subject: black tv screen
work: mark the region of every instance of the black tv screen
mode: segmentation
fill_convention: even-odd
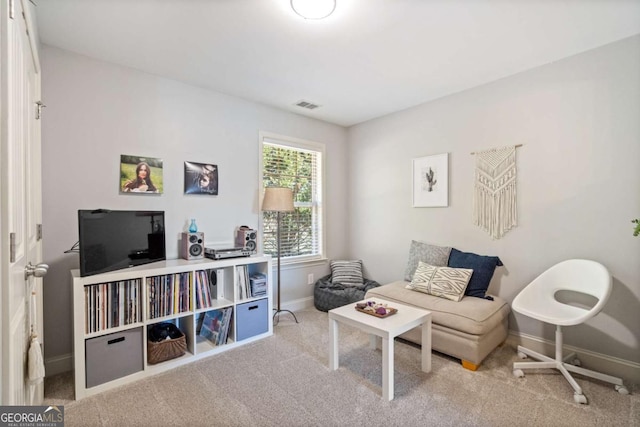
[[[96,210],[78,210],[79,235],[80,275],[87,276],[149,263],[166,259],[165,242],[165,230],[164,211],[128,211],[100,209]]]

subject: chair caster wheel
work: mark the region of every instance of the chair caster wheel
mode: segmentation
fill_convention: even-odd
[[[525,376],[524,372],[520,369],[514,369],[513,371],[513,375],[516,377],[520,378]]]
[[[581,365],[581,361],[577,358],[576,358],[572,360],[571,359],[570,364],[571,364],[575,366],[580,367]]]
[[[629,393],[628,389],[625,386],[621,385],[615,385],[615,390],[619,392],[617,393],[624,395],[628,395]]]
[[[522,352],[518,352],[517,355],[519,359],[527,359],[528,356],[524,353]]]
[[[582,394],[576,394],[578,393],[574,394],[574,399],[576,402],[577,403],[586,405],[587,403],[587,397]]]

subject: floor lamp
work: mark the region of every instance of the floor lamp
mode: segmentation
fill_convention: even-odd
[[[274,311],[273,319],[277,325],[276,317],[282,312],[289,312],[298,324],[298,321],[294,313],[289,310],[285,310],[281,309],[280,289],[281,279],[280,262],[281,240],[281,217],[283,212],[290,212],[294,211],[293,198],[293,193],[290,188],[268,187],[265,190],[262,206],[262,211],[267,211],[276,212],[277,218],[277,305]]]

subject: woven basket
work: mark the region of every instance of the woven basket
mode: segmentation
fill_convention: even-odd
[[[187,348],[186,337],[180,332],[180,336],[177,338],[164,340],[159,342],[147,341],[147,355],[149,364],[155,364],[179,357],[185,354]]]

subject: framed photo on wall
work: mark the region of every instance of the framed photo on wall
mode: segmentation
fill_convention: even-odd
[[[448,207],[448,153],[440,154],[413,159],[413,194],[412,207]]]
[[[184,161],[184,194],[197,194],[218,195],[218,166],[211,164],[191,162]]]
[[[120,193],[153,194],[163,194],[163,163],[162,159],[157,158],[128,155],[121,155],[120,164]]]

